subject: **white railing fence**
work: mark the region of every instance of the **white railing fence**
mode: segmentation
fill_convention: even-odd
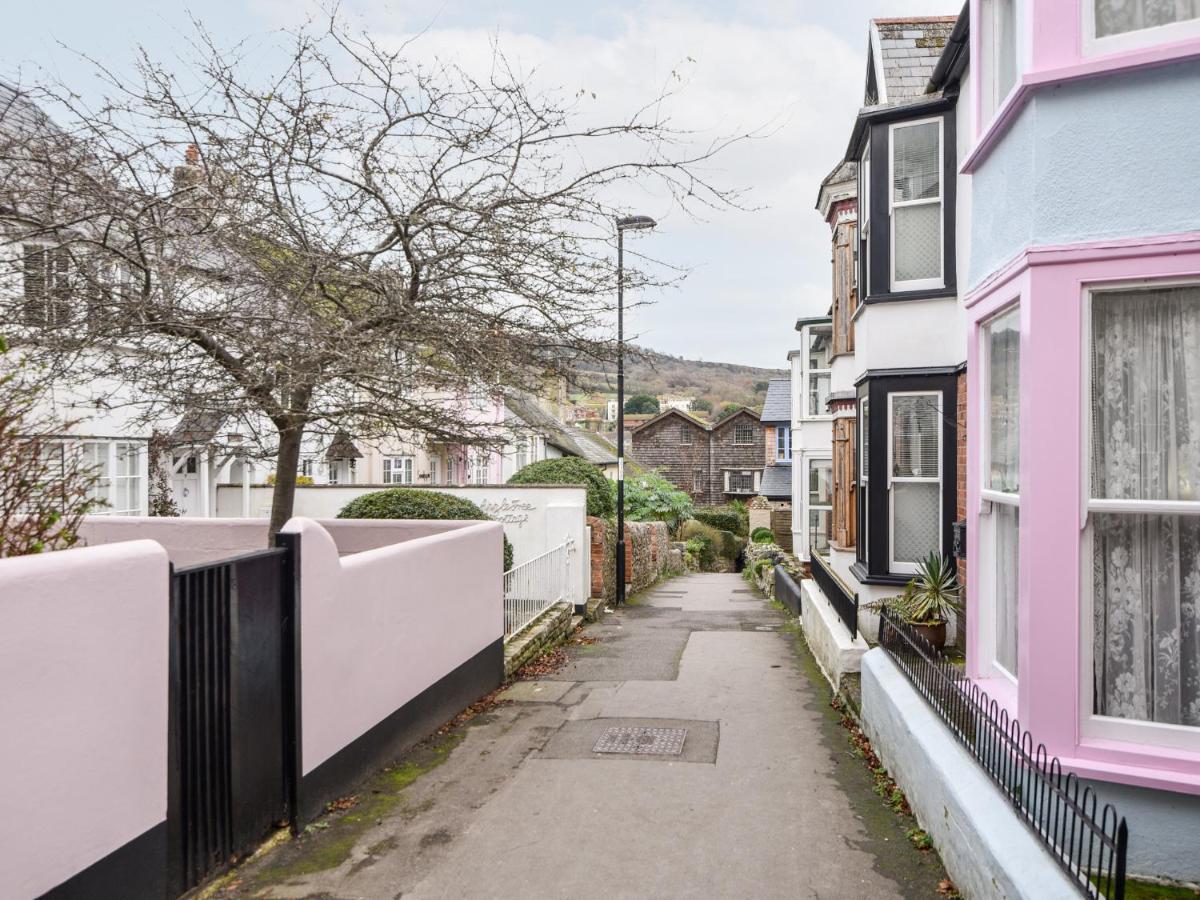
[[[571,595],[572,562],[576,547],[574,539],[568,536],[563,543],[516,566],[504,574],[504,597],[505,641],[509,640],[555,603],[568,601]]]

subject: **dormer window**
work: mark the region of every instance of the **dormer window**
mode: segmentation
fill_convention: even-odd
[[[900,123],[890,126],[890,202],[892,242],[891,250],[892,264],[891,282],[893,291],[943,287],[942,138],[942,120],[938,118],[912,123]]]

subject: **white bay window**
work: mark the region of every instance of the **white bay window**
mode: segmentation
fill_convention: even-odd
[[[986,434],[984,445],[983,515],[980,522],[981,596],[987,609],[983,629],[985,652],[1002,672],[1015,678],[1018,673],[1019,490],[1019,435],[1020,329],[1018,308],[1011,308],[985,323],[983,330],[983,352],[985,360]]]
[[[1175,727],[1159,734],[1160,742],[1200,749],[1200,650],[1200,284],[1095,290],[1090,297],[1090,386],[1086,393],[1089,440],[1084,568],[1085,623],[1090,626],[1090,704],[1099,720],[1091,722],[1094,733],[1120,739],[1130,736],[1125,720]]]
[[[891,572],[915,572],[919,562],[931,553],[940,551],[942,546],[941,460],[941,392],[906,392],[888,394],[888,486],[890,498]]]
[[[938,118],[890,126],[890,188],[892,291],[943,287],[942,122]]]
[[[832,459],[810,459],[808,467],[808,488],[807,503],[809,538],[810,551],[823,555],[828,555],[831,531],[832,501]]]

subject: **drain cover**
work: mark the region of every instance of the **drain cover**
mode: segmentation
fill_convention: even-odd
[[[688,730],[684,728],[622,727],[612,727],[603,731],[592,750],[597,753],[612,753],[670,755],[681,755]]]

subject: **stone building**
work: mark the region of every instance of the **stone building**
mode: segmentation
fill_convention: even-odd
[[[632,456],[644,468],[658,471],[676,486],[690,494],[697,506],[718,505],[733,499],[747,500],[759,493],[764,465],[763,449],[764,433],[758,414],[746,408],[715,424],[705,423],[679,410],[668,409],[633,428],[630,433]]]

